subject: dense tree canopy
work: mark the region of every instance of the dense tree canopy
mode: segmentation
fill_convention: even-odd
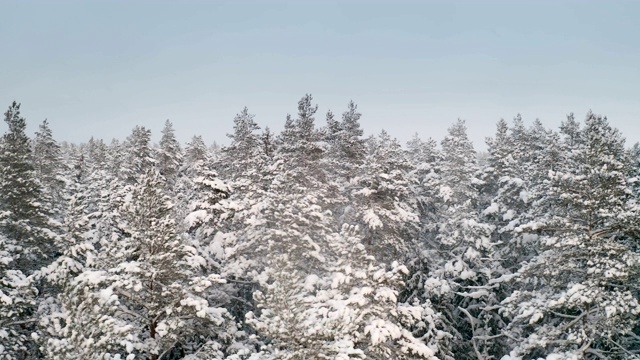
[[[510,122],[498,120],[495,136],[487,139],[488,153],[478,157],[462,120],[454,122],[443,140],[414,138],[404,147],[387,132],[365,138],[357,105],[350,101],[341,116],[329,111],[320,126],[316,121],[318,107],[309,93],[299,100],[296,115],[288,115],[279,135],[260,127],[247,107],[236,114],[229,145],[208,147],[198,134],[182,147],[169,120],[165,122],[158,145],[151,143],[151,130],[137,125],[126,139],[107,142],[92,138],[83,144],[57,143],[46,119],[31,139],[17,102],[4,113],[8,129],[0,141],[0,359],[96,359],[123,360],[226,359],[230,360],[285,359],[448,359],[519,360],[530,359],[640,359],[640,146],[626,147],[623,136],[602,116],[589,112],[582,123],[571,113],[556,132],[537,119],[528,126],[519,114]]]

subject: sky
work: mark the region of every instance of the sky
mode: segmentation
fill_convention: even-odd
[[[260,126],[281,131],[287,113],[297,113],[297,101],[308,92],[319,106],[316,124],[322,126],[327,109],[341,115],[351,99],[358,105],[366,135],[386,130],[404,143],[416,132],[423,138],[443,139],[449,126],[459,118],[465,119],[476,149],[485,150],[484,138],[493,135],[499,118],[510,121],[520,112],[528,125],[538,118],[548,127],[556,129],[571,111],[581,120],[589,110],[607,116],[611,124],[623,132],[629,144],[640,141],[640,1],[303,1],[60,1],[24,1],[0,0],[0,107],[6,108],[15,100],[21,103],[31,134],[46,117],[58,141],[83,142],[91,137],[124,139],[136,124],[152,129],[156,141],[166,119],[171,119],[181,142],[198,133],[209,143],[227,144],[235,115],[246,105]]]

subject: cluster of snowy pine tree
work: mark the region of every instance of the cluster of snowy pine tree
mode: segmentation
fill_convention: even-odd
[[[107,143],[93,138],[83,144],[56,143],[46,119],[32,140],[26,134],[19,103],[12,103],[4,117],[9,129],[0,140],[0,359],[90,359],[119,360],[226,359],[230,360],[297,359],[640,359],[640,147],[626,148],[621,134],[602,117],[589,112],[581,125],[571,114],[556,133],[537,121],[529,128],[518,115],[511,125],[501,119],[495,137],[487,139],[488,155],[480,160],[467,136],[464,120],[454,123],[441,143],[415,137],[404,147],[386,132],[364,139],[357,107],[352,101],[339,119],[329,111],[325,126],[317,126],[313,98],[307,94],[299,101],[297,117],[288,115],[281,134],[261,130],[246,107],[236,116],[229,146],[208,148],[198,135],[183,148],[177,140],[170,121],[166,122],[159,145],[151,144],[151,131],[137,125],[126,140]]]

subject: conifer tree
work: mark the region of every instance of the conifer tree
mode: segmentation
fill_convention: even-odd
[[[45,119],[39,126],[39,130],[36,134],[33,146],[33,154],[35,173],[42,186],[43,192],[42,197],[47,208],[60,218],[64,200],[64,189],[65,185],[64,174],[64,166],[62,162],[60,147],[54,139],[47,120]]]
[[[283,356],[296,357],[309,355],[305,347],[311,347],[317,339],[311,335],[308,339],[297,338],[285,333],[283,326],[301,331],[308,327],[302,314],[309,305],[303,305],[303,297],[308,293],[304,287],[304,279],[308,276],[323,277],[325,273],[327,237],[332,233],[331,213],[325,210],[331,199],[323,170],[317,163],[323,153],[319,142],[322,138],[321,133],[315,129],[314,114],[317,108],[311,105],[311,96],[307,95],[298,102],[299,116],[295,121],[288,115],[284,130],[279,137],[279,146],[274,158],[276,168],[272,182],[257,204],[252,207],[253,216],[246,220],[247,227],[240,236],[246,249],[251,249],[250,259],[254,259],[254,263],[250,265],[261,285],[261,290],[253,294],[260,311],[259,317],[249,316],[248,320],[260,335],[274,343],[273,351],[277,354],[284,350]],[[297,303],[300,308],[291,308]]]
[[[32,160],[32,153],[29,139],[25,133],[26,123],[25,119],[20,116],[20,105],[14,102],[5,114],[5,121],[8,126],[8,132],[4,134],[0,143],[0,196],[4,199],[0,203],[0,230],[5,236],[9,244],[20,249],[18,258],[14,259],[14,263],[17,268],[27,274],[47,263],[56,252],[55,245],[56,234],[49,229],[54,228],[45,210],[41,206],[42,189],[36,179],[36,175]]]
[[[153,167],[156,163],[151,146],[151,131],[142,126],[136,126],[132,131],[131,135],[127,138],[126,149],[126,163],[124,164],[124,171],[126,180],[130,183],[135,183],[138,177],[143,175]]]
[[[17,270],[13,260],[20,256],[16,252],[17,248],[2,234],[0,234],[0,359],[16,360],[29,358],[29,353],[36,350],[31,337],[33,326],[36,321],[32,316],[36,304],[37,290],[21,270]]]
[[[437,317],[431,308],[397,303],[398,293],[407,269],[395,263],[387,267],[378,263],[375,258],[367,254],[356,227],[345,224],[340,233],[326,234],[323,244],[328,250],[323,273],[314,273],[300,265],[292,267],[289,255],[281,257],[274,265],[285,266],[289,271],[274,271],[264,283],[264,290],[256,293],[256,300],[262,315],[255,317],[253,313],[248,313],[248,321],[262,334],[272,340],[272,352],[276,358],[293,359],[322,359],[326,358],[347,359],[432,359],[438,350],[438,339],[434,327]],[[416,338],[406,328],[419,322],[429,329],[423,338],[424,342]],[[323,246],[316,246],[312,252],[319,253],[318,248]],[[300,256],[291,251],[291,257]]]
[[[261,144],[263,149],[263,153],[267,156],[268,159],[272,159],[274,155],[276,148],[276,141],[274,136],[269,127],[266,127],[261,135]]]
[[[407,157],[410,167],[409,178],[410,186],[420,219],[420,227],[418,237],[420,244],[420,251],[424,250],[424,246],[428,241],[429,238],[435,238],[437,233],[438,211],[439,206],[438,195],[438,191],[440,187],[441,178],[442,154],[437,148],[437,142],[431,138],[426,141],[421,140],[416,133],[413,138],[407,143]]]
[[[519,234],[514,233],[515,228],[525,222],[530,203],[530,192],[531,178],[525,175],[529,165],[518,159],[514,158],[512,151],[517,146],[516,141],[510,133],[508,126],[504,120],[499,120],[495,137],[486,139],[489,151],[488,166],[482,170],[483,175],[482,194],[485,200],[479,207],[482,211],[483,219],[495,227],[492,237],[494,243],[499,244],[498,248],[502,255],[502,265],[514,273],[522,260],[526,260],[526,254],[531,252],[526,249],[528,245]]]
[[[323,138],[322,132],[315,128],[315,116],[318,106],[312,106],[313,97],[307,93],[298,103],[298,117],[294,120],[288,115],[283,132],[280,135],[280,142],[276,160],[281,160],[285,169],[291,172],[294,177],[294,181],[305,186],[316,186],[326,181],[324,172],[318,164],[323,155],[323,150],[320,142]],[[301,177],[297,179],[295,174],[300,172]]]
[[[172,211],[172,204],[163,187],[160,175],[152,170],[140,178],[140,182],[132,188],[122,205],[122,221],[119,225],[123,235],[119,241],[104,245],[91,267],[87,268],[72,281],[69,290],[71,320],[76,328],[68,331],[71,335],[69,339],[78,352],[76,357],[99,356],[111,358],[117,354],[129,358],[138,357],[154,360],[168,356],[205,351],[211,357],[219,356],[219,343],[225,336],[224,327],[228,318],[226,310],[208,301],[207,294],[210,289],[224,282],[218,274],[199,275],[198,267],[202,263],[202,259],[194,248],[184,244],[177,233]]]
[[[500,185],[500,179],[504,176],[508,176],[518,172],[516,166],[519,165],[511,154],[515,145],[509,135],[509,129],[508,125],[504,119],[500,119],[497,124],[495,136],[486,138],[486,142],[488,149],[488,156],[486,165],[481,169],[480,176],[483,183],[481,189],[480,208],[486,208],[492,203],[492,199],[496,196],[499,191]]]
[[[0,338],[10,338],[7,358],[37,358],[38,352],[32,335],[36,330],[35,314],[38,303],[37,293],[48,290],[43,288],[36,290],[36,284],[28,280],[27,276],[33,274],[36,270],[52,261],[57,253],[57,224],[49,218],[49,214],[42,207],[42,190],[37,180],[33,162],[30,140],[25,133],[26,121],[20,114],[20,105],[14,102],[5,114],[5,120],[9,129],[0,142],[0,225],[0,252],[3,252],[0,279],[0,294],[7,293],[1,297],[2,306],[10,308],[5,315],[0,315],[0,328],[9,332],[1,334]]]
[[[261,128],[254,122],[254,115],[250,114],[246,106],[234,119],[234,133],[226,135],[231,139],[231,144],[223,149],[224,156],[222,160],[229,169],[221,174],[224,176],[235,177],[246,171],[257,171],[256,161],[260,161],[263,156],[263,151],[261,148],[261,140],[259,135],[255,132]]]
[[[197,165],[202,166],[210,167],[210,156],[202,136],[193,136],[190,142],[186,144],[185,153],[185,165],[188,169],[192,168]]]
[[[445,331],[453,336],[451,351],[456,359],[463,358],[482,358],[495,355],[494,344],[483,340],[496,334],[495,314],[484,311],[496,304],[497,300],[489,281],[498,276],[493,259],[494,249],[491,240],[492,227],[480,221],[477,210],[477,164],[476,155],[472,144],[468,138],[464,121],[459,120],[449,130],[447,135],[442,142],[442,151],[441,184],[438,195],[440,203],[438,226],[436,237],[427,244],[427,258],[430,262],[430,277],[425,280],[425,289],[427,297],[431,299],[446,321]]]
[[[368,246],[370,253],[380,260],[393,258],[404,264],[411,243],[417,236],[419,227],[418,223],[419,219],[416,204],[412,199],[408,174],[411,169],[397,140],[390,137],[386,132],[382,131],[378,138],[370,139],[370,151],[357,177],[352,180],[354,186],[350,195],[351,202],[353,206],[353,220],[349,221],[347,216],[347,222],[358,225],[363,232],[364,241]]]
[[[325,251],[327,238],[331,233],[331,215],[322,209],[322,198],[318,196],[318,192],[299,192],[301,186],[282,174],[273,181],[284,180],[278,190],[267,193],[262,202],[260,214],[252,221],[246,235],[248,241],[253,244],[253,255],[258,263],[257,268],[262,270],[256,278],[260,284],[260,290],[254,293],[254,298],[260,314],[248,313],[248,321],[263,338],[273,344],[272,351],[280,355],[275,358],[301,358],[308,356],[318,355],[318,338],[309,332],[310,325],[305,313],[313,304],[305,303],[305,298],[310,293],[305,287],[305,278],[321,278],[325,273],[325,265],[328,261]],[[285,186],[295,185],[295,192],[283,192]]]
[[[168,120],[166,120],[164,127],[162,131],[162,136],[156,154],[156,159],[158,168],[161,175],[167,180],[168,184],[174,184],[177,178],[179,170],[182,164],[183,158],[182,150],[179,143],[176,138],[172,123]]]
[[[463,121],[455,122],[442,142],[412,138],[404,149],[387,133],[364,140],[360,112],[352,101],[340,116],[328,111],[323,129],[314,124],[318,107],[309,93],[300,99],[295,116],[288,115],[280,135],[259,127],[246,107],[235,116],[229,146],[206,146],[201,136],[194,136],[183,153],[168,120],[158,147],[151,148],[150,131],[138,125],[124,142],[115,139],[108,145],[94,137],[82,144],[56,143],[46,119],[31,142],[18,104],[13,103],[4,117],[9,129],[0,140],[0,359],[206,360],[359,359],[503,359],[640,359],[640,145],[626,150],[623,137],[602,117],[589,112],[583,125],[570,113],[556,133],[537,120],[527,127],[519,113],[510,124],[500,119],[494,138],[487,138],[488,154],[481,156],[474,151]]]
[[[512,340],[513,354],[520,356],[547,356],[615,358],[625,359],[633,357],[624,340],[638,324],[640,309],[637,292],[639,254],[630,249],[639,211],[636,199],[632,195],[625,170],[627,161],[623,137],[607,123],[607,119],[589,112],[583,129],[575,131],[576,127],[571,122],[564,128],[572,130],[566,136],[566,147],[573,149],[569,154],[572,166],[550,172],[547,183],[548,191],[536,204],[538,218],[520,227],[521,231],[540,236],[541,253],[519,269],[517,280],[521,289],[503,301],[503,310],[512,320],[507,333]]]
[[[121,143],[118,139],[113,139],[108,147],[107,154],[107,169],[112,177],[122,180],[126,179],[128,172],[126,164],[127,160],[127,156],[125,144]]]
[[[361,115],[357,110],[357,106],[352,100],[348,105],[348,109],[342,115],[342,120],[338,125],[338,131],[335,135],[334,145],[337,149],[335,151],[339,160],[337,164],[337,170],[342,178],[348,181],[356,176],[357,170],[363,163],[366,155],[365,141],[362,139],[363,131],[360,126],[360,121]],[[331,126],[336,125],[327,124]]]
[[[69,340],[77,337],[84,330],[77,326],[76,319],[73,318],[73,303],[77,301],[72,293],[73,286],[71,285],[75,278],[86,270],[91,268],[96,257],[97,244],[95,232],[90,229],[90,220],[86,200],[86,194],[79,181],[69,185],[75,191],[68,202],[63,227],[64,233],[62,241],[62,250],[60,256],[53,262],[35,273],[35,278],[45,282],[54,289],[40,304],[38,311],[38,321],[40,333],[39,345],[44,357],[50,359],[64,359],[77,356],[77,344]]]
[[[343,113],[341,121],[336,120],[334,115],[330,110],[326,116],[327,125],[323,130],[325,146],[325,154],[322,160],[329,182],[332,182],[337,190],[336,204],[330,209],[338,221],[352,221],[347,219],[353,216],[353,186],[352,181],[362,169],[367,152],[364,139],[362,139],[363,132],[360,127],[359,121],[361,114],[357,112],[357,106],[351,101],[348,106],[348,110]]]
[[[326,170],[329,175],[333,177],[339,176],[337,167],[340,161],[339,141],[339,137],[342,131],[340,122],[335,119],[335,116],[331,110],[329,110],[326,115],[326,124],[323,133],[324,133],[325,153]]]

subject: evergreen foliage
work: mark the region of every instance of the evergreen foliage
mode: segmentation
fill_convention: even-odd
[[[604,117],[589,112],[582,124],[571,113],[556,132],[536,120],[527,125],[519,114],[512,122],[498,121],[495,136],[487,139],[487,152],[480,162],[462,119],[455,122],[442,142],[415,136],[404,147],[385,131],[365,139],[359,110],[353,101],[339,117],[329,110],[324,127],[316,126],[317,107],[308,93],[298,101],[296,116],[288,115],[281,133],[261,128],[246,107],[236,114],[228,145],[207,147],[199,134],[182,147],[167,119],[158,146],[151,145],[151,131],[138,125],[124,141],[93,139],[81,144],[57,143],[46,119],[31,140],[17,102],[4,115],[9,130],[0,139],[0,359],[202,360],[409,359],[555,360],[562,359],[640,359],[640,146],[626,147],[623,136]]]

